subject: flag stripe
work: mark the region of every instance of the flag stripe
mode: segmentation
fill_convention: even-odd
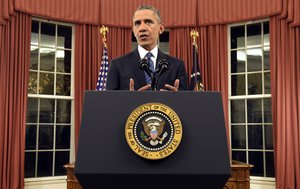
[[[99,91],[106,90],[106,85],[108,69],[109,63],[108,65],[108,60],[107,49],[105,44],[103,44],[103,54],[101,63],[99,73],[96,89],[97,90]]]

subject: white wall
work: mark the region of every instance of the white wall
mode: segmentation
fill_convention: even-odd
[[[25,189],[66,189],[67,187],[67,183],[66,178],[67,177],[53,180],[25,180]]]
[[[251,179],[250,182],[250,188],[253,189],[274,189],[276,188],[276,184],[275,181],[265,181],[255,180]]]
[[[66,179],[60,179],[58,180],[35,181],[29,181],[25,182],[25,189],[65,189],[67,188],[67,184]],[[250,188],[253,189],[274,189],[276,188],[275,183],[274,181],[265,181],[255,180],[251,180],[250,183]]]

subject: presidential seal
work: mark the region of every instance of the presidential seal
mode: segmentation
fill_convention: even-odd
[[[129,116],[126,123],[125,130],[125,136],[128,144],[131,149],[138,155],[142,157],[147,159],[156,160],[164,158],[172,154],[176,150],[180,143],[182,136],[182,125],[180,120],[176,112],[169,107],[163,104],[159,103],[148,103],[140,106],[135,109]]]

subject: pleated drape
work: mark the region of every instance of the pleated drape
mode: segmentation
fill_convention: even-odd
[[[300,122],[300,59],[300,27],[290,27],[288,19],[281,19],[278,17],[271,18],[270,25],[270,51],[271,73],[271,86],[273,114],[274,136],[275,165],[276,181],[276,189],[300,189]]]
[[[273,15],[280,14],[282,9],[282,2],[287,0],[226,0],[224,1],[220,0],[197,0],[197,26],[222,24],[233,23],[252,20],[269,17]]]
[[[31,25],[31,17],[22,13],[17,13],[16,16],[12,16],[5,26],[0,27],[0,57],[0,85],[1,89],[0,102],[0,171],[0,189],[17,189],[24,188],[24,166],[25,144],[26,115],[27,107],[27,85],[28,81],[30,58],[30,47]]]
[[[44,18],[67,22],[76,23],[99,25],[100,23],[100,6],[101,0],[84,0],[86,1],[78,0],[31,0],[27,1],[21,0],[14,0],[15,4],[15,10],[40,17],[44,17]]]
[[[82,111],[84,92],[86,90],[95,90],[97,79],[98,68],[98,64],[100,60],[99,29],[97,26],[85,25],[76,25],[75,30],[76,30],[75,37],[75,87],[74,101],[75,107],[75,146],[77,146],[78,142],[80,128],[80,124]]]
[[[196,4],[197,0],[190,0],[186,1],[178,0],[132,0],[128,1],[112,0],[101,0],[101,23],[105,25],[117,27],[121,27],[130,28],[132,27],[132,18],[134,10],[140,5],[145,4],[152,5],[159,9],[162,17],[164,25],[168,28],[174,27],[195,26],[196,24],[196,8],[197,8]]]

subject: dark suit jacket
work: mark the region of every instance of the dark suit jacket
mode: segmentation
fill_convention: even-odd
[[[137,48],[135,50],[125,55],[115,59],[111,60],[109,68],[107,79],[106,90],[129,90],[129,83],[131,77],[134,81],[134,89],[137,90],[147,84],[145,78],[144,71],[140,70],[139,67],[140,56]],[[162,59],[166,59],[169,64],[169,69],[165,72],[158,78],[157,85],[157,90],[163,89],[165,84],[169,84],[173,86],[176,79],[180,80],[179,85],[180,83],[179,90],[187,90],[187,77],[186,72],[183,61],[163,53],[159,49],[158,53],[157,62]]]

